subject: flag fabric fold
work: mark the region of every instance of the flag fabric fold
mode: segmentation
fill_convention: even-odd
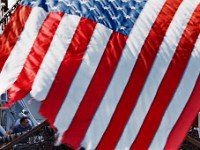
[[[59,137],[57,143],[65,144],[74,149],[84,148],[89,150],[96,149],[171,149],[178,149],[183,141],[188,130],[200,109],[200,94],[199,90],[200,62],[200,0],[73,0],[22,0],[12,16],[5,30],[0,38],[0,94],[8,89],[9,101],[4,107],[8,107],[29,94],[35,99],[42,102],[40,113],[45,117],[52,127],[57,129]]]

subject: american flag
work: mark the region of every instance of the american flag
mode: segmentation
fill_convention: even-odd
[[[73,0],[23,0],[12,16],[3,34],[0,38],[1,45],[0,50],[0,93],[8,90],[10,100],[7,107],[29,94],[34,98],[42,102],[40,112],[59,133],[58,143],[63,143],[75,149],[84,148],[90,150],[95,149],[99,150],[146,149],[178,149],[181,144],[200,108],[200,0]]]

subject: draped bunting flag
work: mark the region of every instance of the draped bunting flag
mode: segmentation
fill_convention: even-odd
[[[59,137],[57,142],[65,144],[75,149],[84,148],[88,150],[98,149],[96,150],[151,149],[178,149],[183,141],[190,127],[200,108],[200,0],[71,0],[22,0],[20,5],[16,9],[0,39],[0,94],[8,89],[9,101],[4,107],[8,107],[28,94],[42,103],[40,112],[58,132]]]

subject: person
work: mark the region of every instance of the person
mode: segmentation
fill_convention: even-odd
[[[32,128],[33,126],[31,121],[28,117],[29,112],[25,109],[24,109],[19,113],[19,117],[21,117],[18,119],[16,121],[14,125],[14,126],[18,126],[20,124],[20,118],[22,118],[23,117],[27,117],[28,119],[29,124]]]
[[[4,136],[4,137],[11,134],[14,134],[27,131],[31,130],[33,128],[29,125],[28,118],[29,117],[23,117],[21,118],[20,119],[20,124],[18,125],[13,127],[13,129],[9,130]],[[27,143],[28,141],[28,139],[23,139],[25,140],[22,140],[18,143]]]

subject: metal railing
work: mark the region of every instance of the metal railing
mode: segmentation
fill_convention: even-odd
[[[27,132],[9,135],[8,137],[0,138],[0,145],[3,147],[0,147],[1,150],[23,150],[21,149],[28,150],[36,150],[34,149],[41,150],[72,150],[68,147],[63,145],[58,146],[54,146],[54,143],[56,139],[55,133],[53,129],[49,127],[47,122],[45,120],[44,122],[37,126],[31,130]],[[200,148],[200,140],[197,131],[192,128],[191,128],[186,137],[185,140],[181,146],[180,149],[185,150],[189,149],[192,150],[199,150]],[[22,144],[19,142],[26,139],[29,139],[29,142],[25,144]]]
[[[180,148],[182,150],[200,150],[200,141],[198,133],[197,129],[196,131],[192,126],[188,133],[185,139]]]
[[[0,145],[1,145],[0,149],[3,150],[23,150],[21,149],[28,150],[67,150],[71,150],[70,148],[63,145],[58,146],[54,146],[54,143],[56,139],[55,134],[52,128],[49,127],[47,122],[45,120],[44,122],[37,126],[31,130],[30,131],[16,134],[13,134],[3,138],[0,138]],[[25,140],[27,140],[28,138],[28,143],[20,143],[20,141]]]
[[[21,0],[20,0],[16,1],[16,2],[9,10],[7,7],[4,3],[1,3],[1,10],[2,18],[0,20],[1,30],[4,30],[5,27],[8,22],[9,18],[12,14],[16,8],[19,4]]]

